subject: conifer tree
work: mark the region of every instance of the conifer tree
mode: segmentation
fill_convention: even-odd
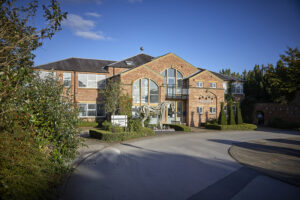
[[[229,115],[228,116],[228,124],[231,125],[235,125],[236,124],[233,110],[232,106],[233,104],[231,99],[228,103],[228,107],[227,105]]]
[[[243,123],[243,119],[242,118],[240,106],[239,102],[238,102],[234,105],[236,105],[236,123],[238,124],[242,124]]]
[[[219,119],[218,123],[221,125],[227,125],[226,114],[225,116],[224,107],[224,102],[221,102],[221,109],[219,117]]]

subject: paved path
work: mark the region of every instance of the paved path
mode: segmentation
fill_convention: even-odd
[[[297,199],[300,195],[300,188],[285,183],[263,175],[239,164],[228,154],[228,150],[231,145],[235,143],[253,140],[281,138],[292,137],[299,134],[299,132],[268,131],[228,131],[224,132],[195,133],[170,136],[164,136],[141,140],[122,143],[107,147],[97,153],[92,155],[79,165],[72,175],[69,180],[64,194],[61,199],[162,199],[169,199],[173,200],[180,199]]]

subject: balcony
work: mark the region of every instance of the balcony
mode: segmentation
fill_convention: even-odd
[[[180,99],[185,100],[183,99],[188,99],[188,88],[184,86],[172,85],[167,85],[166,88],[166,99],[175,99],[179,100]]]

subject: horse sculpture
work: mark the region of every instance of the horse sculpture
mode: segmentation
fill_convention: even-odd
[[[159,118],[159,128],[162,129],[162,117],[166,110],[167,109],[171,106],[171,109],[174,113],[175,109],[175,104],[174,102],[170,102],[166,101],[161,103],[157,106],[153,107],[147,106],[149,105],[144,105],[140,107],[139,108],[139,114],[142,114],[143,116],[142,120],[141,121],[142,127],[144,127],[144,123],[146,119],[150,116],[151,112],[153,114],[157,114]]]

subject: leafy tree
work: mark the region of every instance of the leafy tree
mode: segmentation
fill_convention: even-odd
[[[226,114],[225,116],[224,107],[224,102],[221,102],[221,109],[218,122],[220,125],[227,125]]]
[[[236,123],[238,124],[242,124],[243,123],[241,111],[239,102],[238,102],[234,105],[236,105]]]
[[[106,112],[112,114],[110,115],[115,115],[118,108],[120,104],[120,100],[122,89],[121,91],[120,80],[118,79],[108,79],[107,82],[106,87],[102,90],[100,92],[101,95],[103,95],[104,99],[105,108]]]
[[[229,114],[228,117],[228,124],[230,125],[234,125],[236,124],[234,114],[233,108],[232,107],[233,103],[231,100],[228,102],[227,109]]]
[[[119,113],[122,115],[127,115],[129,119],[130,117],[131,119],[132,113],[132,99],[127,92],[126,94],[122,94],[120,97],[119,109]]]

